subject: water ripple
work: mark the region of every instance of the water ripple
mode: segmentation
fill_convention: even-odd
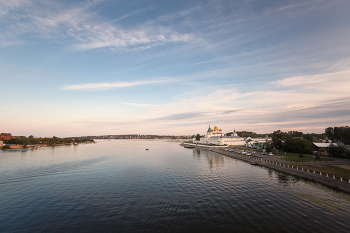
[[[350,205],[347,201],[335,197],[326,191],[264,168],[251,166],[250,164],[204,150],[187,150],[174,143],[162,141],[113,140],[95,145],[61,148],[54,152],[47,148],[40,157],[26,156],[12,151],[11,156],[0,152],[0,158],[3,162],[0,168],[0,232],[221,232],[350,232],[349,216]],[[342,208],[337,211],[331,211],[321,205],[299,198],[298,195],[303,193],[317,196],[325,201],[338,204]],[[34,164],[31,159],[38,158]],[[150,148],[146,153],[145,148]]]

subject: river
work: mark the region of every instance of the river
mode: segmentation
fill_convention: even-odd
[[[309,183],[228,157],[204,150],[183,148],[178,142],[162,140],[97,140],[97,144],[85,144],[74,146],[63,146],[42,148],[35,151],[25,150],[0,151],[0,232],[294,232],[350,232],[350,197],[336,193],[320,186]]]

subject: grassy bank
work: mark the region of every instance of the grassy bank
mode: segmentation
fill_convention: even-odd
[[[335,176],[338,180],[340,176],[341,178],[342,176],[343,180],[348,181],[349,178],[350,180],[350,165],[305,165],[295,164],[292,166],[296,166],[300,168],[304,168],[304,170],[308,169],[311,171],[316,171],[316,173],[322,172],[323,175],[328,174],[331,178],[333,174]]]
[[[275,156],[279,156],[279,158],[277,159],[292,162],[318,162],[331,161],[335,161],[335,159],[327,158],[321,158],[318,160],[312,156],[306,155],[303,156],[303,158],[300,158],[299,155],[293,154],[275,154]]]

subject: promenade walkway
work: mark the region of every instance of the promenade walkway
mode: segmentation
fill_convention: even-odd
[[[298,167],[298,165],[294,166],[290,164],[299,164],[296,162],[291,162],[279,160],[274,156],[266,156],[266,155],[261,158],[245,155],[240,154],[235,152],[226,151],[221,148],[205,148],[208,150],[224,155],[247,162],[255,161],[258,166],[262,166],[271,169],[287,174],[307,179],[313,182],[319,183],[335,190],[344,192],[350,195],[350,180],[344,180],[340,177],[335,177],[332,175],[324,174],[312,170],[308,170]],[[316,162],[300,163],[300,165],[313,165],[315,164],[320,165],[325,164],[330,165],[349,164],[349,160],[337,159],[337,161],[323,162]]]

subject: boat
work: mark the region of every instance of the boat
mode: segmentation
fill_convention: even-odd
[[[193,145],[186,145],[185,143],[184,147],[187,148],[195,148],[195,146]]]
[[[146,149],[144,150],[148,150],[150,149]]]
[[[258,164],[254,161],[251,161],[250,164],[252,165],[256,165]]]

